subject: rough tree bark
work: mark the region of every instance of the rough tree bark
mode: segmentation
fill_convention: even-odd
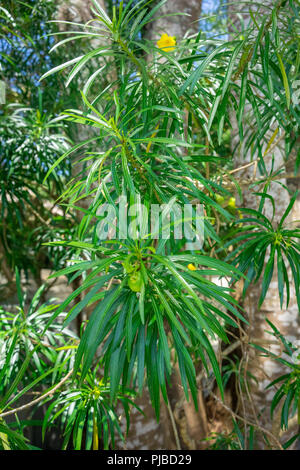
[[[191,34],[198,33],[199,29],[199,19],[201,14],[202,4],[202,0],[169,0],[157,11],[155,22],[149,23],[147,30],[147,35],[150,39],[155,40],[159,38],[161,34],[166,33],[170,36],[175,36],[178,41],[186,35]],[[184,13],[185,15],[166,16],[167,14]]]

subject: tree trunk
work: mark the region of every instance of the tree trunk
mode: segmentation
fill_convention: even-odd
[[[199,21],[201,13],[202,4],[202,0],[168,0],[157,12],[155,15],[157,19],[153,22],[149,23],[147,30],[147,36],[152,40],[158,40],[161,34],[166,33],[170,36],[175,36],[178,43],[185,35],[198,33],[199,29]],[[165,15],[183,13],[186,15],[165,16]]]

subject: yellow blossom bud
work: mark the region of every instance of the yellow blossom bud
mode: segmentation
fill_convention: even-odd
[[[176,41],[175,37],[168,36],[165,32],[157,42],[157,46],[161,49],[168,52],[173,50],[175,49]]]
[[[189,270],[194,271],[198,269],[194,266],[196,265],[194,265],[190,263],[191,264],[187,264],[189,265],[187,266]]]

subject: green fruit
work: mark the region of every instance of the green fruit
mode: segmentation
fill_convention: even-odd
[[[142,288],[143,284],[143,281],[140,271],[136,272],[130,276],[128,281],[128,285],[133,292],[140,292]]]
[[[125,270],[128,274],[132,273],[136,270],[137,266],[137,262],[136,261],[132,262],[131,261],[132,258],[136,258],[135,257],[134,255],[129,255],[124,261],[122,264],[123,264]]]
[[[224,197],[220,195],[216,194],[215,197],[216,201],[218,204],[222,204],[224,201]]]

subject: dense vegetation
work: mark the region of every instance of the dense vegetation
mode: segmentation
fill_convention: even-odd
[[[209,16],[198,33],[174,37],[165,32],[154,40],[151,35],[165,2],[128,1],[103,4],[92,0],[91,20],[84,24],[57,19],[57,2],[15,0],[0,8],[0,38],[1,74],[7,95],[0,109],[0,254],[3,298],[16,289],[19,305],[12,312],[0,306],[0,448],[5,449],[31,449],[34,444],[27,438],[30,427],[39,426],[43,438],[54,428],[59,429],[62,449],[114,449],[116,438],[127,439],[118,419],[124,416],[129,430],[132,407],[142,412],[135,400],[147,389],[158,421],[163,402],[170,406],[169,396],[174,368],[178,367],[183,395],[198,408],[199,391],[207,386],[205,393],[224,405],[231,418],[232,431],[208,435],[205,442],[213,449],[290,448],[300,436],[293,420],[300,410],[299,327],[293,340],[267,317],[262,325],[279,347],[278,354],[251,336],[252,318],[245,301],[250,292],[255,292],[257,313],[264,306],[273,283],[282,310],[300,305],[300,222],[290,219],[299,197],[286,180],[297,179],[300,161],[299,130],[300,2],[280,0],[261,7],[254,2],[245,3],[239,24],[230,22],[230,7],[223,9],[218,22]],[[271,427],[260,419],[260,409],[247,409],[246,403],[257,384],[253,372],[248,368],[249,348],[259,359],[262,355],[280,366],[276,379],[270,376],[265,390],[274,390],[268,411]],[[74,290],[60,305],[44,300],[52,280],[65,275]],[[34,278],[39,287],[33,298],[27,300],[22,283],[23,277]],[[41,269],[48,268],[53,273],[45,285],[41,281]],[[226,405],[226,391],[234,389],[236,404]],[[281,418],[278,433],[271,426],[277,412]],[[40,408],[43,418],[33,418]]]

